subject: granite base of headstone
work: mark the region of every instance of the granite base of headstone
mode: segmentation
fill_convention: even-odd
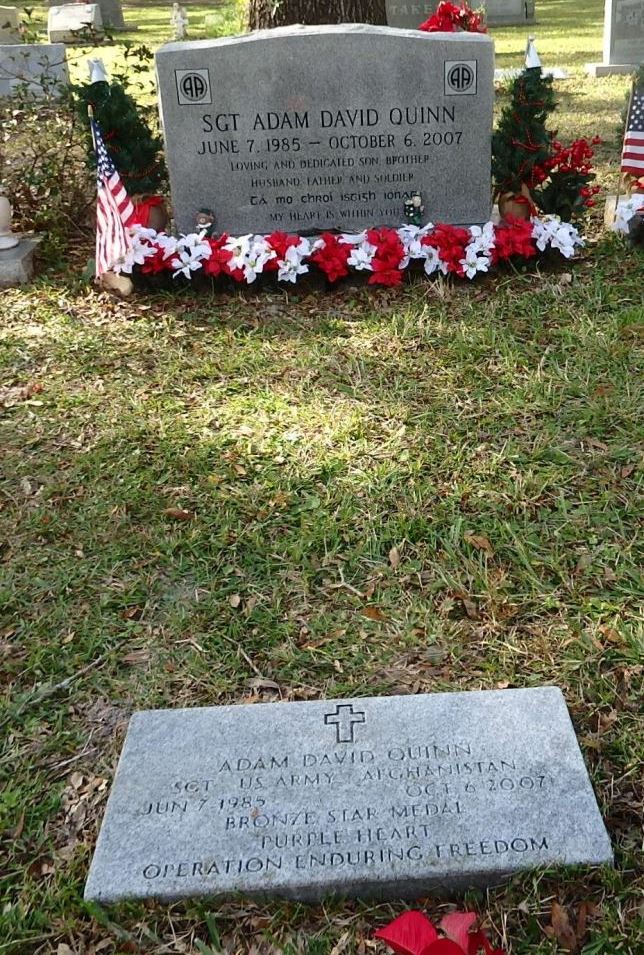
[[[0,6],[0,45],[17,44],[21,42],[21,38],[19,26],[19,17],[17,8],[8,6]]]
[[[12,287],[26,284],[31,281],[34,271],[34,254],[42,238],[37,236],[24,236],[19,239],[18,244],[8,249],[0,249],[0,287]]]
[[[601,63],[586,63],[586,72],[595,77],[615,75],[627,75],[635,72],[644,61],[644,0],[605,0],[603,48],[603,58]]]
[[[66,59],[66,52],[64,44],[22,44],[0,46],[0,96],[11,96],[23,90],[32,96],[59,96],[69,83],[69,77]]]
[[[483,2],[470,4],[474,8],[484,7],[486,12],[486,21],[489,26],[520,25],[526,25],[535,23],[535,0],[487,0]],[[439,0],[386,0],[386,13],[388,25],[392,27],[416,29],[436,11]]]
[[[491,151],[494,51],[490,37],[471,33],[434,34],[349,23],[341,26],[290,27],[219,39],[167,44],[156,52],[156,65],[173,207],[178,230],[192,231],[199,208],[213,209],[218,229],[234,235],[282,230],[313,233],[333,229],[354,232],[377,226],[401,226],[405,202],[415,191],[422,193],[427,220],[469,225],[488,221],[491,207]]]
[[[98,4],[73,3],[60,6],[53,6],[49,8],[48,19],[48,38],[50,43],[83,44],[89,42],[98,34],[102,33],[103,29],[101,10]]]
[[[612,851],[563,697],[556,687],[529,689],[232,706],[139,712],[132,716],[84,892],[86,899],[104,903],[155,898],[163,901],[240,893],[253,897],[283,897],[317,902],[327,896],[410,898],[487,886],[531,869],[545,866],[612,863]]]

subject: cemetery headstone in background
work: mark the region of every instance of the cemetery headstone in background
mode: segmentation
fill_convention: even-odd
[[[9,96],[18,89],[24,88],[33,95],[55,94],[68,84],[69,80],[64,44],[21,44],[19,45],[0,45],[0,96]]]
[[[644,0],[605,0],[604,38],[603,43],[603,62],[599,64],[587,64],[587,71],[596,77],[614,74],[627,74],[635,71],[644,60]]]
[[[131,721],[86,886],[85,898],[102,902],[153,897],[164,900],[238,892],[258,896],[280,896],[315,901],[329,894],[402,898],[488,885],[523,870],[551,864],[611,863],[612,852],[562,694],[556,687],[543,688],[136,712]]]
[[[0,44],[8,45],[20,43],[21,39],[19,29],[19,22],[18,11],[16,7],[0,6]]]
[[[481,6],[486,7],[486,21],[490,26],[531,24],[535,22],[535,0],[483,0],[482,4],[474,2],[470,5],[474,8]],[[387,20],[389,26],[405,28],[418,28],[436,9],[438,5],[438,0],[386,0]]]
[[[100,34],[103,25],[100,7],[96,4],[77,3],[50,7],[48,15],[48,38],[50,43],[84,43],[84,34],[90,31]]]
[[[165,45],[155,54],[174,215],[180,231],[192,231],[198,210],[204,206],[214,211],[218,230],[236,234],[277,230],[318,232],[328,229],[356,231],[380,225],[398,226],[403,222],[404,202],[416,189],[423,194],[427,220],[470,224],[489,220],[491,209],[490,183],[494,45],[489,37],[475,34],[432,34],[356,24],[343,26],[289,27],[233,38]]]
[[[126,30],[127,28],[124,19],[120,0],[97,0],[101,12],[102,22],[103,26],[116,30]]]
[[[437,0],[386,0],[387,24],[392,27],[416,29],[436,10]]]
[[[486,20],[489,26],[505,26],[529,24],[535,24],[535,0],[484,0],[483,5],[486,10]]]

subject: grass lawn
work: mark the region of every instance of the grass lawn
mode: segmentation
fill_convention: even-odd
[[[466,901],[481,914],[493,938],[513,955],[561,951],[547,933],[553,899],[565,906],[574,925],[586,913],[583,955],[641,952],[644,946],[638,861],[642,757],[642,635],[638,487],[641,477],[643,257],[593,228],[581,261],[561,272],[507,274],[469,286],[426,282],[391,292],[342,287],[323,296],[303,291],[199,297],[187,292],[117,302],[80,281],[85,255],[70,256],[64,271],[51,265],[31,287],[2,292],[0,332],[0,670],[2,698],[0,955],[101,955],[231,952],[337,955],[376,951],[370,935],[403,907],[355,902],[323,905],[227,903],[121,906],[106,914],[82,904],[82,888],[128,718],[138,708],[558,684],[565,694],[617,856],[615,871],[539,871]],[[581,64],[600,55],[602,4],[543,0],[537,32],[544,61],[573,67],[573,79],[558,85],[562,136],[600,131],[608,140],[599,152],[601,182],[614,184],[619,152],[613,137],[627,81],[583,78]],[[155,45],[168,35],[169,5],[125,6],[126,18],[142,24],[135,38]],[[501,64],[519,63],[525,30],[498,30]],[[421,906],[438,917],[444,904],[432,898]],[[213,6],[189,7],[196,25]]]

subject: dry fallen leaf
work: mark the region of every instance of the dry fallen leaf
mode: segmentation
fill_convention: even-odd
[[[164,515],[172,519],[180,521],[187,521],[192,520],[195,516],[194,512],[189,511],[181,508],[174,507],[170,507],[163,510]]]
[[[232,594],[229,598],[229,602],[230,606],[234,609],[238,608],[241,604],[241,596],[238,594]]]
[[[578,941],[577,936],[572,926],[566,910],[557,901],[553,901],[551,909],[551,923],[549,936],[554,937],[562,948],[570,953],[575,953],[578,949]]]
[[[361,611],[361,615],[378,622],[386,621],[386,617],[378,607],[374,606],[366,606]]]
[[[466,533],[464,536],[464,541],[477,549],[485,551],[490,556],[494,555],[493,549],[487,537],[480,535]]]
[[[279,692],[280,688],[279,684],[272,680],[261,677],[256,677],[248,680],[248,685],[251,689],[260,690],[267,690]]]
[[[388,556],[390,564],[393,570],[397,569],[400,564],[401,559],[399,549],[395,546],[390,549]]]
[[[142,664],[148,662],[150,658],[150,650],[147,648],[139,648],[141,649],[134,650],[127,654],[123,658],[123,662],[129,665],[133,665]]]

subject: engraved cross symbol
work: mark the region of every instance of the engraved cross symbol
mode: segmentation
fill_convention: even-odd
[[[352,704],[337,704],[335,713],[326,714],[324,718],[325,725],[336,725],[336,743],[354,743],[354,724],[359,723],[365,723],[366,717],[365,712],[354,712]]]

